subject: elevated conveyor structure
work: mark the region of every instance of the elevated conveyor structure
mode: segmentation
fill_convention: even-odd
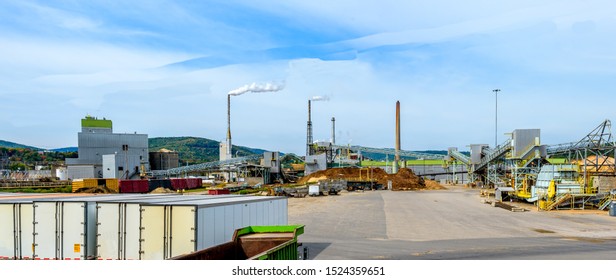
[[[605,120],[598,126],[580,140],[576,142],[548,146],[547,153],[549,157],[566,157],[569,162],[576,163],[581,166],[585,180],[589,175],[610,176],[616,176],[616,163],[614,159],[616,156],[616,144],[611,132],[611,120]]]
[[[607,186],[598,187],[598,183],[592,184],[594,177],[616,177],[616,144],[611,132],[611,124],[610,120],[605,120],[579,141],[549,146],[540,144],[540,129],[520,129],[507,134],[512,136],[502,144],[494,148],[479,144],[471,145],[471,156],[467,157],[453,148],[448,149],[448,160],[468,165],[469,177],[487,184],[510,187],[514,190],[513,196],[532,202],[538,202],[539,207],[544,210],[557,209],[582,209],[586,206],[592,204],[604,209],[607,204],[606,193],[613,189],[613,184],[606,178],[602,184]],[[551,164],[547,158],[564,158],[566,164]],[[569,165],[572,172],[566,172],[562,169]]]
[[[348,146],[334,145],[333,148],[336,149],[349,149],[355,151],[383,154],[391,154],[391,155],[395,154],[395,150],[390,148],[374,148],[359,146]],[[408,157],[428,159],[439,160],[444,160],[446,156],[444,155],[435,154],[419,152],[409,151],[400,150],[399,153],[401,157]]]
[[[481,181],[485,184],[496,186],[516,185],[518,181],[512,180],[516,183],[508,183],[511,181],[510,177],[515,177],[518,170],[529,170],[525,165],[530,161],[545,154],[545,149],[540,144],[540,131],[537,129],[518,129],[508,134],[511,137],[497,147],[491,148],[485,144],[476,144],[470,145],[471,149],[471,156],[468,157],[461,153],[455,148],[448,148],[448,157],[449,161],[456,161],[466,165],[469,173],[469,177],[473,181]]]
[[[478,164],[473,168],[474,172],[479,172],[486,168],[487,166],[495,161],[500,159],[506,155],[512,148],[511,143],[511,139],[509,139],[502,144],[497,147],[493,150],[490,150],[490,153],[485,155],[481,160],[479,164]]]
[[[205,171],[222,167],[226,166],[244,164],[250,161],[258,161],[265,156],[263,156],[262,154],[244,157],[234,158],[226,160],[199,164],[181,167],[174,168],[166,170],[156,170],[152,171],[152,176],[163,176],[168,177],[188,173],[194,172]]]
[[[462,163],[467,166],[471,164],[471,160],[470,157],[467,156],[458,151],[457,148],[449,148],[448,151],[449,160],[456,160]]]

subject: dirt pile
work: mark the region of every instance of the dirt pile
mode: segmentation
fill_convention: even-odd
[[[155,189],[150,192],[151,193],[157,194],[164,193],[177,193],[174,191],[163,187],[159,187]]]
[[[432,190],[436,190],[447,189],[441,185],[441,184],[436,181],[431,180],[427,180],[425,181],[426,189]]]
[[[73,192],[76,193],[92,193],[97,194],[95,193],[102,194],[108,194],[117,193],[117,191],[115,191],[106,187],[107,186],[99,186],[95,187],[89,187],[81,188]]]
[[[382,168],[332,168],[316,172],[302,178],[297,182],[300,184],[304,184],[315,183],[321,180],[330,179],[361,180],[360,179],[366,180],[367,178],[375,180],[385,188],[388,186],[388,181],[392,181],[392,188],[394,191],[405,190],[436,189],[444,189],[441,185],[433,181],[428,181],[428,186],[422,178],[414,174],[412,170],[407,168],[401,168],[397,174],[387,174]]]
[[[395,174],[390,175],[388,179],[392,181],[392,190],[396,191],[405,190],[410,190],[425,189],[425,183],[424,179],[414,174],[413,171],[407,168],[402,168]]]

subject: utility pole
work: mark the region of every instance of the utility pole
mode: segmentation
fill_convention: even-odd
[[[496,148],[498,144],[497,136],[498,134],[498,112],[498,92],[502,91],[499,89],[494,89],[493,91],[495,94],[495,143],[494,147]]]

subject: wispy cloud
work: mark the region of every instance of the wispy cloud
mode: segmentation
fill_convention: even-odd
[[[0,3],[0,127],[3,140],[28,140],[25,144],[45,146],[74,146],[79,118],[88,113],[112,118],[120,131],[138,131],[157,136],[191,135],[223,140],[225,111],[226,96],[230,89],[257,81],[285,81],[285,95],[244,95],[233,104],[235,143],[274,150],[302,153],[305,139],[306,101],[316,95],[331,97],[330,102],[315,103],[313,115],[315,139],[328,139],[330,117],[336,117],[342,143],[384,147],[393,143],[393,110],[396,99],[403,103],[404,149],[436,149],[492,140],[493,87],[504,89],[499,104],[499,125],[504,132],[519,128],[545,128],[546,142],[575,141],[599,120],[614,117],[609,106],[614,101],[608,90],[616,85],[613,78],[616,55],[614,4],[610,1],[515,1],[507,2],[463,1],[339,1],[328,3],[292,0],[288,1],[213,1],[203,2],[147,1],[101,2],[7,1]],[[580,118],[578,114],[553,114],[553,110],[542,110],[545,103],[564,112],[576,111],[582,93],[587,100],[603,100]],[[254,108],[268,108],[259,112],[259,118],[279,121],[283,115],[286,129],[266,132],[254,124]],[[36,143],[52,139],[55,144]],[[35,134],[56,135],[36,138]],[[49,129],[50,120],[58,125]]]

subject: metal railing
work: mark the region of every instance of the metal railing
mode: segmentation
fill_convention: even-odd
[[[511,144],[511,139],[509,139],[494,149],[493,152],[485,156],[477,166],[475,166],[475,171],[478,171],[486,167],[490,163],[495,160],[498,159],[503,156],[512,149]]]

